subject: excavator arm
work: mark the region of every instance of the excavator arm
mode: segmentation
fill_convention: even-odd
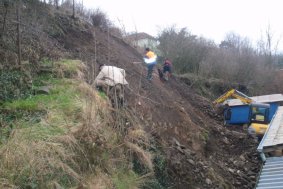
[[[232,89],[222,95],[214,101],[213,102],[214,105],[222,103],[230,97],[232,96],[233,97],[238,99],[242,101],[243,103],[248,104],[252,103],[254,101],[251,98],[244,94],[239,91],[236,90],[236,89]]]

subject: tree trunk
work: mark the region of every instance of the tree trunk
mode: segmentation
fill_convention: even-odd
[[[56,9],[59,9],[59,0],[54,0],[55,5]]]
[[[0,34],[0,40],[2,40],[3,35],[4,37],[5,29],[6,21],[8,10],[8,3],[6,2],[4,2],[5,11],[3,21],[3,25],[2,30]]]
[[[20,24],[21,20],[20,16],[21,0],[18,1],[17,10],[17,39],[18,55],[18,67],[21,68],[21,31]]]
[[[108,54],[107,59],[109,65],[110,62],[110,34],[109,27],[107,27],[107,44],[108,50]]]
[[[75,0],[73,0],[73,13],[72,17],[75,18]]]

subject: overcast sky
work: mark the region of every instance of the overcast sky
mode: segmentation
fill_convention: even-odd
[[[85,7],[90,8],[99,8],[107,14],[111,20],[118,26],[124,25],[128,32],[132,31],[145,32],[151,35],[156,36],[163,28],[174,25],[178,28],[186,27],[192,34],[210,39],[218,43],[222,41],[228,32],[233,32],[242,36],[251,39],[254,43],[264,35],[269,25],[273,36],[274,44],[280,40],[280,50],[283,50],[283,0],[170,0],[172,1],[164,0],[78,0],[76,2],[83,1]]]

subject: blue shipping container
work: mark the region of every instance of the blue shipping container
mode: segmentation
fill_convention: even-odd
[[[224,113],[224,117],[226,125],[227,124],[233,125],[237,125],[248,124],[249,122],[250,110],[250,106],[248,105],[238,105],[236,106],[230,106],[230,108],[225,110]],[[269,120],[268,121],[270,122],[275,113],[276,112],[279,105],[279,103],[277,102],[268,103],[270,104],[269,116]]]

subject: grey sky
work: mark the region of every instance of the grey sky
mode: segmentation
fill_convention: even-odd
[[[128,0],[76,0],[83,1],[85,7],[90,8],[99,8],[105,12],[114,23],[118,26],[124,25],[127,31],[132,31],[145,32],[154,36],[165,27],[172,26],[174,23],[178,28],[187,27],[190,32],[196,35],[211,39],[217,43],[224,39],[225,35],[229,32],[233,32],[242,36],[251,39],[254,43],[264,35],[269,25],[273,36],[274,44],[280,40],[280,50],[283,50],[282,40],[283,34],[283,25],[282,23],[283,13],[282,9],[283,1],[279,0],[176,0],[172,1],[160,0],[144,0],[140,1]]]

